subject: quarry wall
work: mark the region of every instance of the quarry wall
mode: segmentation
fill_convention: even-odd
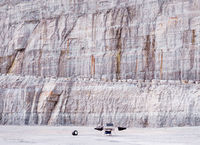
[[[199,113],[200,94],[199,90],[200,72],[200,0],[76,0],[1,0],[0,5],[0,87],[0,124],[78,125],[94,125],[112,121],[118,124],[130,126],[147,127],[179,126],[190,125],[199,125],[200,117]]]
[[[0,63],[1,73],[8,73],[41,76],[70,77],[75,77],[102,78],[111,80],[116,79],[139,79],[150,80],[154,79],[175,80],[200,80],[199,46],[200,38],[200,5],[199,0],[108,0],[104,1],[100,0],[69,0],[65,1],[59,0],[46,0],[42,1],[34,0],[16,0],[12,1],[1,1],[1,20],[0,28],[1,32]]]

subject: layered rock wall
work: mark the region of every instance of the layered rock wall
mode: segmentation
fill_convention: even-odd
[[[60,0],[54,1],[55,0],[37,1],[39,0],[15,1],[1,1],[1,21],[0,28],[1,32],[0,63],[1,73],[8,73],[40,76],[73,77],[102,78],[111,80],[116,79],[141,79],[150,80],[154,79],[175,80],[200,80],[200,58],[199,54],[200,28],[200,4],[198,0],[186,0],[182,1],[178,0],[146,0],[142,1],[138,0],[109,0],[105,1],[87,0],[64,1]]]
[[[57,79],[53,78],[38,78],[30,76],[23,77],[19,76],[8,76],[0,76],[1,81],[0,86],[1,97],[0,100],[0,124],[31,125],[92,125],[103,124],[107,122],[112,122],[116,125],[143,127],[157,127],[195,125],[200,125],[200,85],[196,82],[189,82],[187,83],[178,81],[162,81],[144,82],[129,80],[126,82],[108,82],[96,80],[85,80],[81,79],[77,80],[62,78]]]
[[[0,124],[63,125],[96,125],[111,121],[120,125],[147,127],[177,126],[192,125],[200,125],[199,105],[200,99],[199,85],[200,75],[200,0],[76,0],[0,0],[0,7],[0,120]]]

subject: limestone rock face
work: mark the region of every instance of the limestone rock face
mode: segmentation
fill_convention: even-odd
[[[0,42],[0,61],[1,73],[8,73],[41,76],[70,77],[84,77],[105,78],[110,80],[117,79],[141,79],[150,80],[154,79],[185,80],[200,80],[199,41],[200,43],[200,4],[198,0],[186,0],[182,1],[176,0],[171,1],[167,0],[146,0],[142,1],[136,0],[130,0],[126,1],[118,0],[109,0],[105,1],[99,0],[77,0],[73,1],[69,0],[64,1],[60,0],[47,0],[43,1],[35,0],[15,0],[13,1],[1,1],[0,4],[1,9],[0,22],[1,37]]]
[[[62,78],[57,79],[51,78],[39,78],[28,76],[24,77],[18,76],[8,76],[0,76],[1,81],[0,86],[1,97],[0,100],[0,124],[33,125],[92,125],[103,124],[107,122],[112,122],[117,125],[143,127],[158,127],[171,126],[200,125],[200,88],[199,84],[189,83],[178,83],[174,81],[153,83],[149,82],[110,82],[91,80],[77,80]]]
[[[1,75],[0,80],[0,124],[77,124],[90,125],[111,120],[131,126],[157,126],[199,125],[199,103],[199,97],[200,63],[200,0],[85,0],[0,0],[0,71]]]

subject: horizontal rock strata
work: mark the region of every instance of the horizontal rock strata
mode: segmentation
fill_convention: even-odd
[[[146,127],[181,126],[188,125],[200,125],[200,93],[199,89],[200,73],[200,0],[41,0],[0,0],[0,7],[0,124],[39,125],[96,125],[111,121],[119,125]]]
[[[36,0],[14,0],[10,1],[0,1],[1,12],[0,19],[0,29],[1,33],[0,46],[0,72],[27,75],[64,77],[78,77],[76,76],[86,77],[114,79],[144,79],[150,80],[154,79],[185,80],[200,80],[200,42],[200,4],[198,0],[186,0],[182,1],[178,0],[113,0],[65,0],[46,0],[42,1]]]
[[[147,82],[133,81],[108,82],[96,80],[85,80],[81,79],[77,80],[62,78],[38,78],[30,76],[24,76],[26,77],[6,75],[7,76],[0,76],[0,120],[0,124],[8,124],[23,125],[27,124],[32,125],[92,125],[103,124],[111,121],[118,125],[142,127],[154,127],[175,126],[196,125],[200,125],[200,85],[197,83],[188,83],[172,81],[159,81]]]

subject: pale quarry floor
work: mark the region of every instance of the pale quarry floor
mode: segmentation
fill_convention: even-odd
[[[196,127],[164,128],[131,128],[121,132],[115,131],[112,136],[106,136],[101,132],[96,131],[91,127],[69,127],[35,126],[0,126],[0,145],[59,145],[200,145],[200,127]],[[71,132],[76,129],[80,132],[78,136],[71,136]]]

